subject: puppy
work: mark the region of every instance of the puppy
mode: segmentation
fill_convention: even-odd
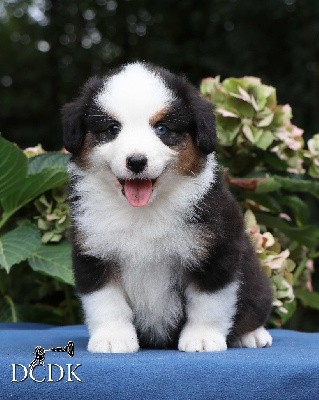
[[[183,77],[175,75],[164,69],[145,63],[134,63],[125,65],[103,77],[90,79],[83,88],[80,96],[63,107],[64,145],[72,155],[68,170],[71,182],[69,199],[73,224],[73,265],[77,289],[81,299],[90,336],[88,350],[92,352],[137,352],[139,347],[174,348],[188,352],[208,352],[226,350],[228,346],[256,348],[270,346],[273,339],[263,327],[271,309],[272,295],[269,283],[257,260],[251,243],[245,232],[242,215],[238,205],[223,183],[214,152],[217,140],[212,105]]]

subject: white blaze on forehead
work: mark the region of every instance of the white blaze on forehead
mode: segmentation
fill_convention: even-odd
[[[117,118],[122,122],[130,122],[141,118],[149,120],[153,115],[169,105],[174,98],[173,94],[165,84],[164,80],[160,76],[149,70],[143,64],[135,63],[126,66],[117,74],[108,79],[102,89],[97,95],[95,101],[102,110],[109,113]]]

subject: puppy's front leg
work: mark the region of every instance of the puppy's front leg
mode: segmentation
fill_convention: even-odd
[[[89,352],[108,353],[129,353],[138,351],[139,347],[136,331],[133,325],[133,313],[126,301],[123,293],[120,287],[111,282],[102,288],[89,294],[81,295],[82,304],[85,312],[86,320],[90,335],[90,339],[88,345]]]
[[[232,325],[232,320],[235,314],[236,308],[236,295],[238,287],[238,282],[233,282],[214,292],[202,292],[193,285],[188,286],[186,290],[186,307],[187,321],[180,335],[178,347],[180,351],[191,352],[204,352],[221,351],[227,349],[226,338],[229,331]]]

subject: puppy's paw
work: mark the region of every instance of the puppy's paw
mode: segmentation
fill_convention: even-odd
[[[92,332],[88,345],[88,351],[95,353],[131,353],[139,351],[139,346],[136,331],[132,324],[121,324],[111,325],[97,330]]]
[[[263,327],[260,327],[255,330],[248,333],[235,340],[233,344],[232,342],[232,347],[249,348],[253,348],[270,347],[272,344],[272,338],[268,331]]]
[[[186,324],[182,331],[179,339],[178,348],[180,351],[189,352],[208,352],[223,351],[227,349],[226,339],[225,336],[219,333],[209,326],[201,325],[190,324]]]

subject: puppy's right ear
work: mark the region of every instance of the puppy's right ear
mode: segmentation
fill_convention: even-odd
[[[67,103],[62,109],[63,140],[65,149],[73,154],[79,150],[83,141],[86,132],[84,121],[86,111],[89,104],[102,83],[102,79],[97,77],[92,77],[87,82],[82,89],[80,96],[76,98],[73,102]]]
[[[80,148],[84,137],[85,131],[83,124],[83,119],[85,111],[83,105],[82,107],[83,102],[81,97],[70,103],[65,104],[62,110],[63,139],[64,145],[67,151],[73,154]]]

